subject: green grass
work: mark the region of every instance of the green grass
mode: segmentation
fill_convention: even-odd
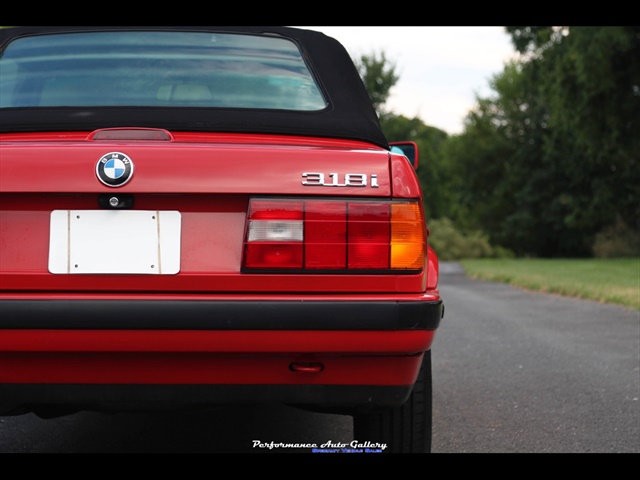
[[[617,304],[640,311],[640,257],[636,258],[614,259],[486,259],[461,260],[461,263],[469,277],[505,283],[527,289],[593,300],[603,303]]]

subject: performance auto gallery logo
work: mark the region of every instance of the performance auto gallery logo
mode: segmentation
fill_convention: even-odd
[[[385,443],[376,443],[367,441],[363,442],[355,440],[348,443],[328,441],[320,445],[313,443],[304,443],[266,442],[259,440],[253,440],[253,448],[274,450],[275,449],[310,449],[312,453],[383,453],[387,446]]]
[[[130,158],[125,154],[118,152],[112,152],[105,155],[98,160],[96,167],[96,174],[99,180],[104,184],[111,187],[119,187],[125,185],[131,178],[133,174],[134,166]]]

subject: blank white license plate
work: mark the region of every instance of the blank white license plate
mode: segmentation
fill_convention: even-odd
[[[176,211],[80,210],[56,210],[51,212],[50,223],[49,272],[56,274],[177,274],[180,268],[181,213]]]

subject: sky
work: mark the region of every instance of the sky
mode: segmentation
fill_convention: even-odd
[[[302,27],[319,31],[338,40],[347,50],[352,58],[384,52],[388,62],[395,65],[395,71],[399,79],[391,91],[385,107],[394,113],[403,115],[409,118],[419,117],[426,124],[440,129],[450,134],[462,133],[464,118],[475,105],[476,96],[486,97],[492,94],[490,83],[492,77],[502,71],[505,64],[516,55],[508,34],[499,26],[378,26],[374,27],[358,26]]]

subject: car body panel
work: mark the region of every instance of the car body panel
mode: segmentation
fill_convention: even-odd
[[[116,190],[120,193],[177,193],[260,194],[309,195],[312,188],[314,195],[368,195],[389,196],[391,192],[388,153],[381,149],[357,149],[352,145],[342,148],[338,142],[331,146],[287,145],[286,140],[277,145],[250,144],[241,134],[237,136],[234,143],[216,143],[215,135],[200,142],[67,142],[48,142],[30,141],[28,135],[20,142],[12,142],[1,137],[3,156],[3,192],[62,192],[66,193],[109,192],[113,190],[96,181],[96,164],[103,155],[114,151],[123,153],[130,157],[135,165],[135,171],[131,181]],[[337,173],[338,184],[344,184],[344,175],[354,171],[378,176],[374,193],[370,187],[343,186],[338,192],[328,187],[309,187],[302,184],[304,172]],[[396,185],[402,191],[411,187]],[[33,169],[46,174],[36,176]]]

